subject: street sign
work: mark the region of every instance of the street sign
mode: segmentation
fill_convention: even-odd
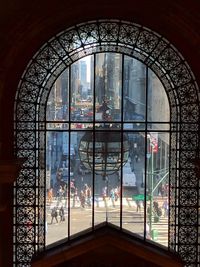
[[[145,199],[145,195],[143,194],[139,194],[137,195],[133,195],[132,198],[134,200],[144,201]],[[146,195],[146,201],[150,200],[150,196],[148,195]]]

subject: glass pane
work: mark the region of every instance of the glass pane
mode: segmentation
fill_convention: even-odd
[[[70,226],[70,234],[72,235],[82,231],[91,227],[92,225],[92,205],[93,185],[92,180],[93,182],[92,170],[88,164],[86,168],[84,163],[88,161],[87,155],[88,147],[85,141],[85,136],[88,133],[81,131],[83,132],[71,132],[71,146],[75,152],[75,157],[72,163],[73,171],[73,179],[71,179],[71,191],[70,189],[71,194],[70,199],[71,203]]]
[[[122,66],[122,58],[121,54],[113,53],[101,53],[96,55],[95,79],[95,109],[96,113],[94,118],[99,121],[107,121],[111,120],[113,121],[117,121],[121,120],[121,94],[122,80],[121,82],[122,72],[121,68]]]
[[[46,139],[46,187],[47,191],[46,210],[46,243],[47,245],[67,237],[68,235],[68,200],[67,196],[68,190],[68,183],[69,175],[73,177],[73,171],[71,168],[69,174],[69,153],[68,144],[69,134],[66,132],[60,132],[53,131],[47,132]],[[70,158],[73,158],[75,154],[73,150],[70,150]]]
[[[113,122],[115,123],[111,122],[113,123],[106,122],[106,124],[104,123],[96,123],[95,126],[96,130],[101,131],[106,131],[115,130],[119,130],[121,127],[121,123],[117,123]]]
[[[120,196],[119,198],[120,184],[119,174],[120,173],[116,172],[112,174],[107,176],[97,175],[95,175],[95,218],[94,216],[95,222],[94,220],[95,225],[99,224],[99,223],[107,221],[118,226],[120,226]]]
[[[145,130],[146,124],[144,123],[137,122],[135,123],[124,123],[123,127],[125,131],[126,130],[137,130],[135,131],[140,130]]]
[[[91,123],[86,123],[78,122],[76,123],[72,123],[71,125],[71,129],[73,129],[80,130],[80,131],[84,129],[92,129],[93,128],[93,124]]]
[[[69,118],[69,72],[67,68],[58,78],[54,84],[50,92],[47,104],[46,117],[46,119],[50,121],[61,120],[68,120]]]
[[[142,122],[145,120],[146,104],[146,67],[144,64],[137,60],[128,56],[125,56],[124,59],[124,85],[123,94],[124,100],[123,98],[124,105],[123,116],[125,121],[138,121]]]
[[[62,129],[68,130],[69,128],[69,124],[67,123],[62,123],[50,122],[52,123],[47,123],[46,126],[48,130],[64,130]]]
[[[88,56],[79,60],[71,65],[71,115],[70,117],[72,121],[89,121],[93,120],[93,88],[91,80],[93,79],[93,66],[92,62],[93,58],[92,56]]]
[[[144,192],[143,187],[144,189],[145,173],[145,139],[143,133],[128,133],[129,149],[129,157],[127,163],[123,167],[122,173],[123,185],[122,192],[123,200],[122,204],[123,204],[122,224],[124,228],[130,231],[138,234],[144,237]]]
[[[161,82],[155,74],[149,69],[148,73],[148,121],[164,122],[165,121],[169,122],[170,118],[169,102],[164,88]]]
[[[47,244],[60,240],[68,236],[68,228],[71,236],[92,227],[93,219],[95,225],[107,221],[120,227],[120,209],[122,203],[122,227],[144,237],[145,226],[147,231],[146,237],[167,246],[168,238],[167,234],[168,230],[168,177],[169,133],[163,132],[169,130],[169,105],[164,89],[155,75],[149,69],[148,86],[148,107],[147,111],[149,122],[145,122],[146,110],[146,66],[137,60],[124,55],[124,72],[122,76],[122,55],[115,53],[100,53],[79,60],[71,65],[71,69],[66,71],[57,79],[51,92],[47,106],[47,118],[52,121],[47,122],[46,156],[47,198],[46,218],[47,224]],[[123,81],[123,115],[121,109],[122,77]],[[68,80],[70,80],[71,90],[70,95],[72,100],[68,102],[69,97]],[[57,219],[52,215],[52,211],[55,206],[57,213]],[[95,121],[93,121],[93,101],[95,105]],[[93,88],[95,88],[95,102],[94,100]],[[63,212],[65,220],[59,215]],[[69,72],[72,77],[67,77]],[[94,74],[94,62],[96,63]],[[92,217],[94,207],[94,219]],[[146,135],[145,129],[149,131]],[[145,207],[145,196],[147,201]],[[147,221],[145,222],[145,212]]]
[[[149,238],[156,242],[166,246],[168,245],[168,216],[169,178],[169,133],[149,132],[147,138],[147,193],[148,197],[147,206],[147,219],[149,234]]]
[[[154,130],[154,131],[157,130],[155,131],[164,130],[169,131],[170,129],[170,124],[168,123],[148,123],[147,126],[147,128],[149,131]]]

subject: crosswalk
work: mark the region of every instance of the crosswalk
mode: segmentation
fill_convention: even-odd
[[[94,203],[95,207],[101,208],[110,207],[114,207],[112,208],[119,207],[121,206],[120,199],[119,199],[116,201],[110,198],[106,198],[104,199],[101,197],[97,198],[99,199],[95,199]],[[54,198],[52,202],[50,203],[49,204],[47,200],[47,208],[48,206],[51,210],[54,207],[60,208],[62,205],[64,208],[68,208],[68,200],[63,198],[61,200]],[[125,206],[132,208],[136,208],[137,206],[135,201],[130,198],[122,198],[122,205]],[[70,199],[70,207],[73,208],[81,208],[81,203],[79,199]],[[90,202],[85,201],[85,208],[90,207],[92,202],[92,200],[90,200]]]
[[[160,220],[156,223],[153,223],[152,225],[152,229],[156,231],[155,235],[153,239],[156,242],[162,245],[167,246],[168,246],[168,217],[161,216],[159,219]]]
[[[124,210],[123,217],[125,224],[136,222],[143,223],[144,221],[144,208],[141,204],[140,210],[137,210],[137,206],[135,201],[131,198],[122,198],[122,205]],[[168,218],[162,215],[158,222],[154,222],[154,218],[152,216],[152,220],[151,231],[152,229],[151,237],[152,241],[156,241],[155,242],[168,247]],[[119,214],[120,206],[120,198],[116,201],[109,198],[104,199],[99,197],[94,203],[95,207],[95,212],[103,212],[107,209],[112,212],[113,210],[113,215],[109,214],[110,218],[112,217],[113,223],[115,220],[115,211]],[[64,208],[65,214],[66,216],[68,212],[68,201],[65,199],[59,200],[55,198],[51,203],[47,203],[46,210],[47,216],[51,216],[51,210],[55,207],[57,207],[58,211],[61,206],[65,207]],[[71,199],[70,202],[70,208],[78,210],[79,209],[83,209],[79,200],[75,200]],[[84,210],[89,212],[91,209],[91,205],[86,203]],[[120,220],[117,218],[116,216],[116,220]]]

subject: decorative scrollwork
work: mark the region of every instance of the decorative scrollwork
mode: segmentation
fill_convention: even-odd
[[[33,226],[31,222],[27,221],[27,224],[22,226],[19,226],[17,229],[17,239],[19,243],[33,243],[34,239],[34,230]]]
[[[25,168],[21,170],[19,176],[17,180],[17,186],[24,187],[31,187],[35,185],[35,171],[36,170],[32,169]]]
[[[194,123],[199,121],[199,110],[197,105],[195,104],[188,104],[190,105],[185,105],[181,106],[181,120],[184,122],[190,122]]]
[[[197,203],[197,193],[195,189],[191,190],[193,189],[188,190],[186,189],[181,189],[180,192],[180,204],[183,205],[188,205],[192,206],[193,205],[195,206]]]
[[[198,180],[195,170],[190,169],[190,174],[186,168],[185,170],[181,170],[180,175],[180,187],[193,188],[191,187],[196,188],[194,187],[198,186]]]
[[[21,244],[17,246],[16,257],[17,255],[17,261],[22,262],[24,262],[26,264],[26,262],[30,262],[30,260],[34,252],[34,247],[30,244]],[[27,263],[27,267],[28,266],[30,267],[30,263],[29,266]],[[21,266],[25,266],[26,265],[21,265]]]
[[[24,224],[24,225],[28,223],[26,222],[31,222],[33,225],[35,222],[35,214],[34,214],[35,212],[33,207],[28,207],[24,206],[26,207],[19,207],[17,210],[17,217],[16,215],[17,220],[17,224]]]
[[[34,205],[35,201],[35,193],[33,188],[25,188],[23,187],[18,189],[16,198],[18,206],[19,205]]]
[[[196,207],[181,207],[180,209],[179,216],[180,224],[183,225],[193,225],[197,224],[198,213],[196,209],[194,208]]]
[[[197,229],[194,227],[188,226],[190,227],[185,226],[187,227],[180,227],[179,232],[180,237],[180,241],[183,245],[184,243],[187,244],[193,244],[197,242]]]
[[[179,253],[183,260],[188,263],[190,262],[191,263],[196,261],[197,250],[196,246],[192,245],[180,245],[179,249]]]

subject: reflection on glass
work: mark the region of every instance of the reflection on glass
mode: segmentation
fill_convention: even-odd
[[[48,99],[47,106],[46,117],[47,121],[66,120],[70,119],[69,118],[69,72],[67,68],[57,79],[52,88]]]
[[[145,139],[144,134],[140,133],[128,133],[129,147],[129,159],[127,163],[123,166],[122,175],[122,182],[123,186],[122,190],[123,200],[122,205],[123,203],[123,208],[122,225],[125,229],[143,236],[144,234],[144,193],[145,171]]]
[[[124,56],[124,67],[123,96],[124,108],[123,112],[123,116],[125,121],[130,121],[134,122],[135,121],[142,122],[145,120],[146,106],[146,67],[144,64],[137,60],[128,56]]]
[[[121,120],[121,92],[122,84],[121,77],[122,55],[115,53],[101,53],[96,55],[96,62],[95,75],[96,81],[95,94],[96,98],[95,109],[96,113],[95,114],[95,119],[97,120],[110,121],[108,120],[117,121]]]
[[[170,117],[169,104],[167,96],[164,88],[161,82],[155,74],[149,69],[148,74],[148,121],[165,122],[169,122]]]
[[[124,123],[123,126],[124,130],[129,130],[127,131],[134,130],[145,130],[146,124],[144,123],[139,122],[135,122],[133,123]]]
[[[80,141],[87,132],[72,132],[71,135],[71,142],[75,151],[75,157],[73,161],[73,169],[74,175],[70,182],[71,188],[70,192],[71,192],[70,198],[71,202],[70,228],[70,235],[72,235],[82,231],[91,227],[92,225],[92,206],[93,184],[93,178],[91,169],[85,167],[80,159],[79,149],[80,145]]]
[[[156,131],[160,130],[169,131],[170,129],[170,124],[168,123],[148,123],[147,125],[147,129],[150,131]]]
[[[149,132],[147,136],[147,170],[146,174],[147,182],[146,186],[147,194],[147,223],[149,232],[149,236],[153,241],[157,242],[166,246],[168,245],[168,209],[169,208],[168,203],[169,191],[168,193],[169,183],[169,158],[168,160],[169,152],[169,133]],[[159,234],[159,240],[157,239]]]
[[[95,215],[94,217],[95,221],[95,225],[106,221],[118,226],[120,226],[120,183],[119,174],[120,173],[116,172],[112,174],[105,177],[102,177],[102,175],[95,175],[95,187],[94,185],[95,191]]]
[[[169,133],[165,132],[170,130],[169,117],[169,104],[164,88],[153,72],[148,70],[144,64],[133,58],[116,53],[99,53],[79,60],[71,65],[56,81],[52,89],[47,103],[46,146],[46,187],[47,191],[46,222],[46,243],[49,244],[88,229],[102,222],[106,221],[138,234],[144,238],[146,228],[146,238],[162,244],[167,245],[168,239],[167,233],[168,229],[168,188],[169,164],[168,160],[169,152]],[[52,213],[56,208],[57,218]]]
[[[76,130],[74,129],[78,130],[91,129],[93,128],[93,124],[89,123],[86,123],[79,122],[75,123],[72,123],[71,125],[71,129]]]
[[[92,62],[93,58],[92,56],[88,56],[72,64],[71,69],[71,114],[70,119],[73,121],[89,121],[93,120],[93,88],[91,80],[92,78],[93,66]]]
[[[106,122],[106,124],[104,123],[95,123],[95,128],[99,131],[106,131],[115,130],[119,130],[121,127],[121,123],[117,123],[113,122],[115,123],[111,122],[113,123]]]
[[[46,141],[46,183],[47,194],[46,209],[46,243],[47,245],[62,239],[68,236],[68,214],[67,210],[68,206],[68,185],[69,175],[73,177],[73,169],[69,169],[69,153],[68,144],[69,134],[66,132],[60,132],[53,131],[47,132]],[[70,155],[73,159],[74,155],[73,147],[70,150]]]
[[[63,129],[68,130],[69,128],[69,124],[67,123],[62,123],[50,122],[52,123],[47,123],[47,126],[46,126],[48,130],[62,130]]]

